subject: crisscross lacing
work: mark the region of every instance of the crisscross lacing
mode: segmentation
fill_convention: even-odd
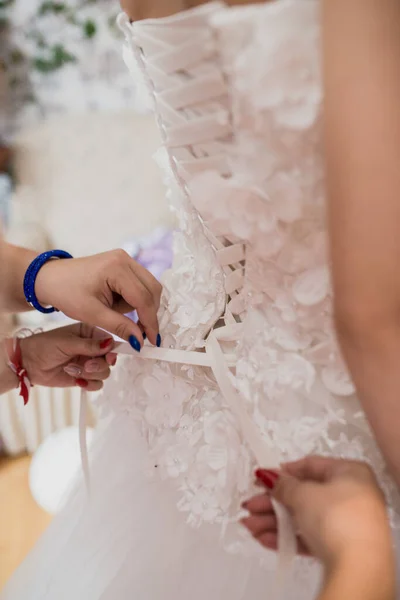
[[[157,21],[149,20],[136,25],[127,23],[124,17],[123,27],[129,27],[132,34],[127,39],[152,92],[160,129],[173,172],[190,200],[187,184],[193,176],[206,170],[213,170],[228,178],[231,174],[227,157],[227,144],[231,143],[233,134],[230,116],[229,96],[225,80],[216,60],[216,44],[211,27],[204,27],[205,21],[216,8],[215,4],[204,7],[202,11],[194,11],[186,14],[185,19],[175,19],[166,27]],[[227,303],[224,315],[212,325],[212,329],[240,321],[241,303],[235,301],[243,288],[246,249],[244,244],[233,239],[214,234],[211,223],[204,222],[199,214],[205,233],[217,255],[217,259],[224,272]]]
[[[212,30],[208,25],[209,13],[217,8],[219,3],[207,5],[199,10],[190,11],[183,16],[162,21],[146,21],[139,24],[130,24],[126,17],[121,17],[120,23],[127,35],[127,40],[152,93],[159,125],[172,170],[180,186],[190,202],[188,184],[194,175],[207,169],[215,170],[225,177],[230,175],[227,147],[232,141],[233,131],[230,117],[228,89],[218,65],[216,44]],[[212,230],[212,223],[204,222],[199,215],[205,233],[215,252],[218,261],[225,274],[226,305],[224,313],[212,324],[205,340],[205,352],[192,352],[172,349],[144,348],[141,354],[142,358],[210,367],[221,392],[240,425],[243,435],[259,464],[278,467],[267,443],[257,425],[249,415],[243,401],[231,380],[230,368],[234,365],[235,358],[224,353],[221,343],[238,341],[241,332],[240,305],[237,301],[243,288],[246,253],[245,245],[232,238],[215,234]],[[283,507],[276,505],[279,528],[279,574],[282,578],[296,551],[296,540],[289,516]],[[85,437],[81,435],[82,460],[87,482],[88,470]],[[117,352],[131,354],[133,349],[122,343]],[[86,404],[82,398],[82,411]]]

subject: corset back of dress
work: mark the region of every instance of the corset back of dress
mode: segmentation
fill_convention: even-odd
[[[179,266],[172,271],[165,288],[174,290],[168,312],[177,322],[177,336],[182,347],[201,346],[209,330],[221,323],[249,320],[248,335],[260,335],[250,325],[254,321],[267,337],[265,347],[277,353],[276,364],[292,363],[296,352],[293,386],[309,393],[318,371],[327,390],[338,396],[350,396],[355,392],[341,361],[332,329],[330,280],[328,267],[321,141],[321,96],[318,3],[314,1],[283,0],[269,5],[227,10],[215,3],[171,19],[143,22],[133,29],[133,50],[144,71],[154,95],[158,118],[166,149],[166,163],[172,173],[168,183],[176,188],[169,194],[178,206],[182,232],[177,260],[186,259],[184,283],[189,293],[176,295]],[[274,394],[274,382],[269,383],[268,394]],[[279,388],[289,389],[287,380]]]
[[[336,343],[332,321],[332,298],[327,247],[321,117],[322,113],[319,6],[318,0],[278,0],[270,4],[230,9],[217,2],[169,19],[131,24],[122,16],[121,25],[126,34],[128,60],[138,63],[153,97],[164,144],[158,158],[165,167],[169,201],[178,215],[181,231],[176,238],[175,265],[166,278],[161,328],[167,347],[202,351],[210,335],[221,327],[230,325],[239,335],[227,339],[224,350],[235,353],[235,371],[228,374],[246,410],[276,461],[317,453],[370,460],[394,505],[396,495],[360,407]],[[243,494],[247,493],[254,461],[237,422],[212,374],[196,367],[139,363],[128,368],[127,377],[142,381],[143,398],[125,399],[122,405],[140,421],[149,442],[151,462],[156,462],[159,475],[175,479],[182,494],[180,506],[194,525],[204,521],[228,523],[236,519]],[[149,399],[157,397],[162,386],[168,407]]]

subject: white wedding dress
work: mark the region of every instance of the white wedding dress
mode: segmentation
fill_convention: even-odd
[[[253,471],[261,460],[266,468],[311,453],[367,459],[374,467],[390,501],[393,526],[397,528],[397,495],[369,430],[334,340],[327,245],[321,127],[320,21],[318,0],[279,0],[270,4],[230,9],[217,2],[164,20],[130,24],[124,16],[119,20],[126,36],[125,61],[141,72],[153,98],[165,146],[157,158],[165,166],[169,198],[182,229],[175,239],[175,264],[167,276],[160,317],[163,349],[144,348],[140,356],[126,356],[100,401],[111,422],[98,439],[91,463],[91,495],[89,501],[80,481],[66,509],[57,518],[1,595],[1,600],[259,600],[273,597],[276,558],[261,548],[237,525],[241,502],[253,492]],[[312,600],[318,581],[318,569],[310,560],[298,559],[292,573],[287,576],[285,599]]]

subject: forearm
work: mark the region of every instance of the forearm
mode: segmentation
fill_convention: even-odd
[[[361,551],[354,555],[344,556],[341,561],[326,573],[325,582],[318,600],[342,600],[346,599],[357,600],[395,600],[396,592],[394,557],[389,544],[382,550],[367,549],[366,553]]]
[[[2,309],[8,312],[19,312],[31,310],[25,299],[23,289],[23,281],[25,273],[29,265],[38,254],[34,251],[4,243],[1,256],[2,266],[1,280],[2,290]]]
[[[400,447],[399,442],[400,420],[400,407],[399,403],[400,387],[400,326],[394,325],[392,331],[383,331],[380,336],[373,330],[370,335],[368,330],[345,334],[341,339],[342,348],[358,392],[361,402],[379,445],[385,457],[387,463],[400,488]]]
[[[400,310],[400,204],[398,200],[400,185],[400,46],[400,5],[398,0],[323,0],[323,33],[325,101],[325,137],[329,217],[336,319],[338,335],[362,404],[385,456],[400,485],[400,451],[398,440],[400,421]]]
[[[400,76],[400,3],[396,0],[323,0],[324,75],[325,97],[324,113],[329,220],[334,283],[337,311],[351,322],[358,318],[374,316],[376,326],[379,318],[389,319],[399,315],[400,287],[399,265],[400,249],[400,204],[398,200],[400,185]]]

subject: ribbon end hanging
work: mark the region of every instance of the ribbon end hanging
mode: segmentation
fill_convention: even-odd
[[[82,389],[81,392],[80,403],[79,426],[79,436],[80,452],[82,468],[85,482],[86,489],[88,497],[90,496],[90,474],[88,452],[86,432],[87,424],[88,395],[86,390]]]

